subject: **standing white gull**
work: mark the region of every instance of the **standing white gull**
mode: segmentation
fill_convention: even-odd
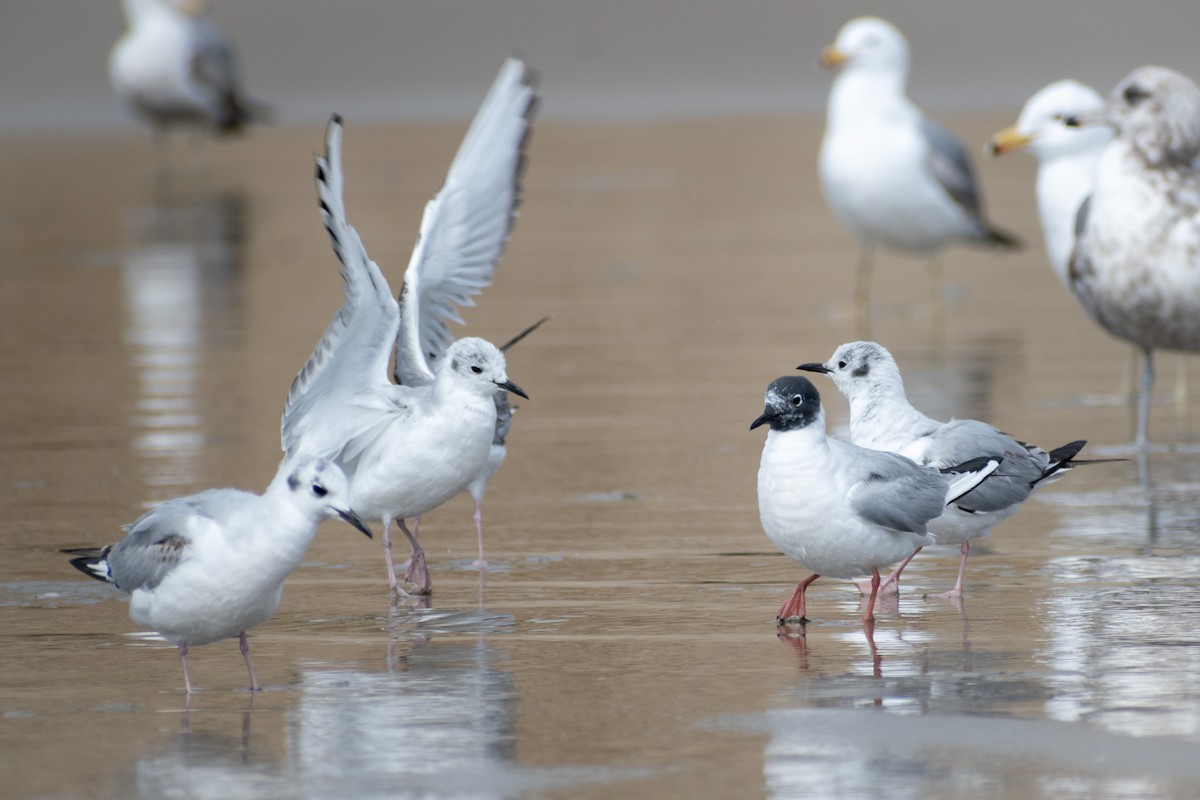
[[[176,124],[211,128],[221,132],[234,132],[263,115],[262,109],[246,99],[239,84],[233,51],[229,41],[208,16],[207,4],[202,0],[122,0],[128,29],[113,47],[109,61],[110,82],[119,98],[151,124],[160,142],[167,128]]]
[[[381,520],[389,587],[398,590],[391,554],[390,527],[395,520],[412,545],[413,554],[406,577],[421,594],[432,588],[423,552],[404,520],[421,516],[470,486],[487,466],[497,427],[496,392],[510,391],[528,397],[507,378],[504,354],[492,344],[476,337],[451,341],[446,320],[457,318],[453,306],[470,304],[470,297],[488,284],[511,229],[525,142],[534,95],[524,64],[512,58],[503,67],[453,161],[443,188],[427,205],[398,303],[352,227],[345,220],[341,158],[341,120],[335,116],[328,128],[325,157],[317,159],[317,182],[322,213],[345,281],[345,301],[291,387],[280,423],[283,451],[313,453],[334,459],[346,470],[352,485],[352,507],[364,518]],[[396,376],[404,385],[389,382],[388,365],[394,350]]]
[[[859,239],[862,249],[858,267],[856,305],[861,327],[865,325],[873,255],[877,246],[929,257],[935,313],[941,314],[937,254],[946,245],[955,241],[983,243],[1008,248],[1020,247],[1018,238],[991,225],[984,216],[983,203],[966,148],[955,136],[924,115],[905,95],[910,56],[905,38],[893,25],[878,17],[861,17],[847,23],[821,57],[823,66],[840,69],[829,93],[826,128],[819,156],[819,174],[826,201],[839,220]]]
[[[1070,286],[1091,317],[1109,332],[1138,346],[1144,355],[1135,444],[1143,449],[1148,441],[1148,419],[1154,380],[1153,352],[1160,349],[1200,352],[1200,176],[1195,163],[1200,151],[1200,87],[1184,75],[1164,67],[1146,66],[1129,73],[1110,93],[1100,110],[1069,117],[1068,125],[1106,125],[1116,132],[1099,161],[1094,192],[1078,213],[1076,244],[1069,263]]]
[[[764,532],[785,554],[816,573],[799,584],[780,609],[777,621],[805,620],[805,589],[822,574],[845,578],[871,573],[872,589],[863,621],[870,624],[880,581],[879,568],[904,559],[916,549],[935,542],[925,526],[943,512],[945,506],[976,486],[995,470],[1002,459],[976,459],[939,472],[892,453],[868,449],[827,437],[819,393],[808,379],[798,376],[784,376],[772,382],[766,391],[764,413],[749,426],[770,425],[757,478],[760,516]]]
[[[908,402],[899,368],[889,350],[874,342],[854,342],[840,345],[827,362],[800,364],[799,369],[827,374],[850,403],[850,440],[857,446],[900,454],[923,466],[942,469],[976,457],[1000,458],[1004,464],[985,482],[948,505],[943,513],[927,526],[939,545],[960,544],[961,558],[956,584],[950,591],[932,596],[961,598],[970,541],[988,534],[997,523],[1013,515],[1034,492],[1058,479],[1077,463],[1072,460],[1087,442],[1073,441],[1050,452],[1014,439],[984,422],[966,419],[942,423],[921,413]],[[894,587],[913,553],[883,582],[886,589]]]
[[[270,619],[280,603],[283,581],[301,562],[321,521],[340,517],[370,537],[369,530],[351,510],[347,478],[337,466],[321,459],[302,458],[285,461],[262,496],[235,489],[217,489],[170,500],[148,511],[126,528],[128,535],[114,546],[63,550],[75,556],[70,563],[84,573],[130,594],[130,617],[139,624],[154,630],[178,646],[187,694],[193,693],[187,662],[188,649],[237,635],[249,675],[251,692],[260,690],[251,663],[246,631]]]

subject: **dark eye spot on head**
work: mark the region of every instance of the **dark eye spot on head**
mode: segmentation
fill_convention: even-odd
[[[313,494],[318,497],[325,497],[328,493],[327,489],[319,484],[312,484],[312,490]]]
[[[482,373],[483,371],[482,367],[475,365],[471,365],[471,372],[477,375]]]
[[[791,404],[796,407],[800,407],[803,402],[803,395],[799,394],[791,396],[790,400]]]
[[[847,366],[847,362],[844,360],[842,360],[838,362],[838,367],[839,369],[843,369]]]
[[[458,371],[459,367],[459,363],[457,359],[453,359],[451,363],[451,371]]]
[[[294,491],[298,488],[299,482],[298,478],[294,475],[289,475],[287,479],[287,484],[290,490]]]
[[[1126,102],[1131,106],[1135,105],[1150,95],[1145,91],[1135,84],[1131,84],[1124,89],[1123,95]]]
[[[870,368],[868,363],[865,362],[854,369],[851,374],[854,377],[858,378],[867,376],[869,374]]]

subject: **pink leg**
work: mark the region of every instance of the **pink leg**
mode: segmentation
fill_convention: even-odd
[[[391,539],[390,535],[391,519],[385,519],[382,540],[383,545],[388,578],[388,585],[391,592],[395,593],[399,591],[393,563]]]
[[[873,568],[871,581],[872,589],[868,600],[867,607],[863,620],[864,625],[873,625],[874,621],[873,609],[877,598],[881,579],[877,568]]]
[[[424,551],[420,546],[414,534],[410,533],[403,518],[396,521],[409,540],[413,549],[412,559],[405,576],[405,580],[416,586],[416,594],[427,595],[431,593],[431,580],[427,569]]]
[[[177,645],[181,661],[184,676],[186,693],[189,697],[194,692],[190,681],[187,660],[188,647],[186,643],[181,642]]]
[[[479,556],[473,565],[483,570],[487,569],[488,563],[484,557],[483,535],[482,528],[482,521],[481,502],[477,501],[475,505],[474,520],[477,531]]]
[[[966,565],[969,552],[969,541],[964,541],[960,549],[962,554],[956,584],[950,591],[934,594],[927,594],[926,597],[944,598],[953,599],[961,599],[963,595],[963,585]]]
[[[243,656],[250,678],[250,689],[252,693],[260,691],[261,687],[257,681],[256,677],[253,670],[249,653],[249,645],[244,631],[239,634],[239,648]]]
[[[902,572],[922,548],[917,548],[894,570],[879,584],[878,593],[884,595],[896,594],[900,591],[899,580]],[[861,595],[869,595],[872,590],[872,581],[868,580],[856,584]]]
[[[814,574],[798,584],[782,606],[777,616],[777,623],[785,624],[793,620],[803,622],[807,621],[806,615],[805,592],[809,585],[821,576],[818,574]]]

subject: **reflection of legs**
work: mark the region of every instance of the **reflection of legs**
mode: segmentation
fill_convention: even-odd
[[[784,623],[793,620],[806,621],[806,615],[805,591],[812,582],[819,578],[820,574],[814,574],[798,584],[793,591],[785,601],[777,616],[777,622]]]
[[[942,264],[939,257],[936,253],[929,259],[928,271],[930,286],[930,299],[931,317],[934,333],[939,339],[944,333],[945,318],[944,283]]]
[[[250,692],[255,692],[260,691],[261,687],[257,681],[255,674],[253,670],[249,653],[249,645],[244,631],[239,634],[239,648],[243,656],[250,678]]]
[[[871,278],[872,277],[874,249],[872,245],[863,244],[861,249],[856,271],[855,306],[855,318],[859,336],[864,339],[870,339],[869,301]]]
[[[878,588],[878,593],[884,595],[895,594],[899,592],[899,580],[902,572],[916,555],[923,549],[919,547],[911,554],[881,582]],[[856,584],[861,595],[869,595],[872,589],[872,581],[868,580]]]
[[[409,532],[404,519],[398,519],[397,523],[408,539],[412,547],[412,558],[405,576],[406,581],[415,585],[417,594],[429,594],[431,590],[431,580],[427,569],[424,551],[420,546],[414,533]],[[417,517],[415,527],[419,527],[419,517]]]
[[[188,647],[186,643],[180,642],[178,645],[178,651],[180,656],[184,677],[186,694],[190,697],[193,691],[190,681],[187,659]]]
[[[1188,358],[1180,353],[1177,363],[1175,396],[1177,419],[1182,427],[1185,427],[1188,417]]]
[[[1135,443],[1138,447],[1145,447],[1148,441],[1147,437],[1148,431],[1148,420],[1154,381],[1153,352],[1150,348],[1143,351],[1143,366],[1141,388],[1138,405],[1137,431]]]
[[[950,591],[933,594],[927,594],[926,597],[957,599],[961,598],[963,594],[963,585],[965,570],[969,552],[969,541],[964,541],[961,546],[961,558],[956,583]]]

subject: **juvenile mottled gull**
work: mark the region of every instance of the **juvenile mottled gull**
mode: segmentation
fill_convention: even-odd
[[[861,17],[846,24],[822,56],[823,66],[841,68],[829,94],[826,128],[820,151],[819,172],[826,201],[838,219],[854,233],[862,247],[858,271],[858,311],[865,314],[874,249],[878,246],[930,257],[936,303],[941,290],[936,277],[937,251],[953,241],[978,242],[1012,249],[1019,246],[1017,238],[991,225],[984,216],[983,203],[966,148],[955,136],[925,116],[905,95],[910,55],[905,37],[891,24],[877,17]]]
[[[961,559],[956,583],[950,591],[933,596],[961,598],[970,541],[985,535],[999,522],[1014,514],[1034,492],[1059,479],[1076,464],[1072,460],[1087,442],[1073,441],[1048,453],[1039,447],[1015,440],[987,423],[969,419],[940,422],[924,415],[908,402],[899,369],[889,350],[874,342],[854,342],[840,345],[827,362],[800,364],[799,369],[828,374],[849,402],[851,442],[861,447],[897,453],[925,466],[942,469],[979,456],[1003,459],[1003,464],[986,482],[955,500],[927,527],[938,545],[961,544]],[[889,590],[897,581],[908,559],[882,582]]]
[[[1103,123],[1116,132],[1099,161],[1094,192],[1078,213],[1076,244],[1069,263],[1068,277],[1074,293],[1093,318],[1109,332],[1138,346],[1144,354],[1135,444],[1143,448],[1148,440],[1148,418],[1154,379],[1153,352],[1160,349],[1200,352],[1200,177],[1195,162],[1200,150],[1200,87],[1184,75],[1164,67],[1146,66],[1133,71],[1114,88],[1099,110],[1073,116],[1069,123],[1083,126]]]
[[[421,593],[430,593],[431,585],[423,551],[403,520],[424,514],[469,487],[486,468],[497,428],[496,392],[525,393],[507,378],[505,356],[492,344],[476,337],[452,341],[446,321],[490,280],[511,229],[533,91],[523,63],[511,58],[503,67],[453,161],[443,188],[426,206],[398,304],[377,265],[370,260],[356,231],[345,221],[340,117],[329,123],[325,156],[317,158],[317,181],[321,211],[344,277],[345,301],[290,389],[281,422],[281,443],[286,453],[313,453],[336,460],[351,480],[352,506],[361,517],[381,520],[389,587],[398,592],[391,551],[390,526],[395,520],[414,548],[406,578]],[[388,365],[394,354],[399,387],[389,381]]]
[[[239,84],[232,47],[207,14],[207,4],[202,0],[122,0],[128,29],[115,45],[109,59],[110,80],[117,95],[138,114],[149,122],[159,136],[172,124],[203,126],[222,132],[239,131],[245,124],[263,115],[261,107],[246,99]]]
[[[750,426],[770,425],[758,474],[759,513],[765,533],[785,554],[816,573],[798,584],[778,613],[779,623],[805,619],[805,590],[821,574],[847,578],[866,573],[872,574],[872,589],[863,622],[873,623],[873,609],[880,583],[879,568],[902,560],[918,548],[935,542],[925,527],[962,494],[971,490],[996,469],[1001,459],[976,459],[939,472],[893,454],[860,447],[825,436],[825,417],[818,392],[809,380],[799,376],[782,376],[766,389],[764,412]]]
[[[136,623],[154,630],[178,646],[187,694],[192,693],[187,661],[188,649],[237,635],[249,675],[251,692],[260,689],[251,664],[246,631],[270,619],[280,603],[283,580],[300,564],[320,522],[335,517],[349,522],[369,537],[371,532],[350,509],[349,484],[338,466],[320,459],[303,458],[285,461],[262,496],[235,489],[216,489],[168,501],[150,510],[126,528],[129,534],[114,546],[64,550],[75,556],[70,563],[82,572],[130,594],[129,614]]]

